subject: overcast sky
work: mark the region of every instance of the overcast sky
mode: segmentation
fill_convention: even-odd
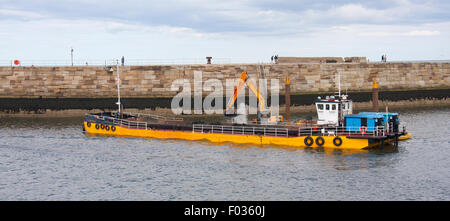
[[[340,0],[321,1],[307,0],[278,1],[272,0],[191,0],[187,1],[109,0],[34,0],[0,0],[0,60],[22,59],[47,60],[70,59],[70,47],[74,48],[75,59],[98,60],[125,57],[129,59],[161,59],[202,58],[207,57],[241,59],[245,61],[268,61],[273,53],[282,56],[366,56],[372,61],[379,61],[382,54],[387,54],[388,60],[450,60],[450,0],[390,0],[364,1]]]

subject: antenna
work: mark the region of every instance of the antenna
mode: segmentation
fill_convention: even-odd
[[[386,118],[387,118],[386,122],[386,126],[388,133],[389,131],[389,120],[388,107],[386,103]]]
[[[341,97],[341,89],[340,78],[340,74],[338,71],[338,86],[339,96],[339,100]]]

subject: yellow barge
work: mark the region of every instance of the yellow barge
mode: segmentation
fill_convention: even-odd
[[[350,149],[362,149],[397,141],[400,136],[405,133],[396,133],[392,130],[387,132],[383,127],[376,127],[372,132],[362,131],[352,131],[342,127],[305,127],[294,125],[231,125],[192,124],[178,119],[163,119],[154,115],[134,114],[120,114],[112,112],[105,112],[103,113],[86,115],[83,128],[86,133],[102,135],[166,139],[199,140],[205,140],[216,143],[229,142],[239,144],[268,145],[277,145],[293,147],[316,147]]]

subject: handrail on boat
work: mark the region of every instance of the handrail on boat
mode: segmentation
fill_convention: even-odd
[[[224,134],[247,135],[260,135],[269,136],[284,137],[288,137],[289,133],[288,132],[288,128],[265,127],[240,126],[215,125],[197,124],[193,124],[192,133],[215,133]]]
[[[130,128],[140,129],[144,129],[147,130],[147,122],[135,121],[131,121],[122,119],[118,119],[111,117],[106,116],[102,116],[87,114],[87,116],[90,116],[97,120],[100,120],[111,124],[115,126],[124,126]]]
[[[315,135],[326,136],[352,136],[373,137],[377,137],[389,135],[395,132],[392,126],[391,127],[379,126],[373,127],[326,127],[322,128],[314,127],[298,127],[298,136],[311,136]]]
[[[298,131],[297,136],[339,136],[372,137],[377,137],[389,135],[395,133],[391,127],[388,131],[384,126],[377,126],[375,127],[364,128],[356,127],[336,127],[320,128],[314,127],[297,127]],[[285,137],[289,136],[289,128],[267,127],[236,126],[214,125],[194,124],[192,130],[193,133],[207,133],[230,134],[252,135],[275,136],[279,137],[280,136]],[[290,129],[295,131],[294,127]]]
[[[152,118],[158,120],[175,121],[183,121],[183,118],[169,117],[163,116],[152,114],[135,113],[123,113],[125,114],[140,117],[147,117]]]

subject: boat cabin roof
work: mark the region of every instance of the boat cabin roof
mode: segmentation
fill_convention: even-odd
[[[366,115],[356,114],[353,114],[349,115],[344,115],[344,118],[360,118],[375,119],[383,118],[385,116],[381,115]]]
[[[339,103],[342,101],[336,100],[315,100],[314,103]]]
[[[384,112],[359,112],[359,114],[364,115],[379,115],[386,116],[386,113]],[[388,116],[398,116],[398,113],[387,113]]]
[[[345,95],[343,96],[339,97],[332,96],[328,96],[324,98],[318,97],[319,98],[315,100],[314,103],[338,103],[351,102],[351,100],[347,99],[347,96]]]

